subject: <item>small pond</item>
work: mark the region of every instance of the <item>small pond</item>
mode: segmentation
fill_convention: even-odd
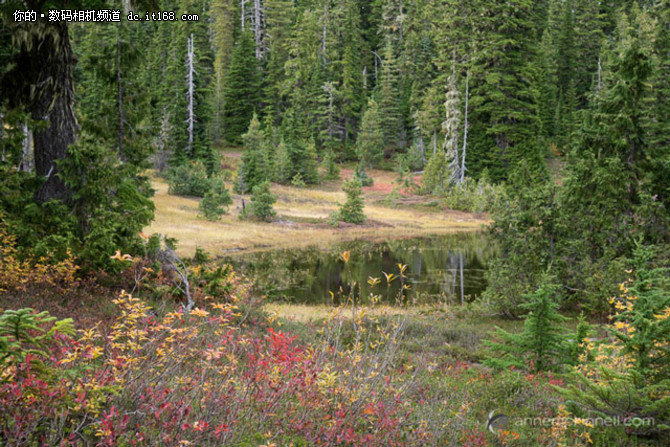
[[[327,248],[315,247],[296,249],[281,249],[224,258],[240,269],[253,280],[257,292],[264,294],[271,300],[305,304],[333,303],[329,291],[333,291],[337,297],[340,287],[345,297],[349,292],[349,285],[353,279],[356,283],[356,296],[369,297],[371,292],[381,295],[381,301],[395,302],[400,281],[393,281],[390,289],[382,272],[398,274],[398,264],[407,265],[406,276],[410,287],[406,298],[414,303],[425,304],[437,301],[452,303],[460,303],[471,300],[481,294],[486,287],[485,273],[488,261],[495,256],[496,251],[484,233],[476,232],[418,238],[390,239],[384,242],[352,241],[334,245]],[[340,259],[340,253],[350,250],[350,260],[347,266]],[[380,277],[381,283],[373,288],[368,283],[368,277]]]

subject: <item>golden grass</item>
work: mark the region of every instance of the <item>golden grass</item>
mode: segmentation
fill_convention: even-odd
[[[153,199],[156,206],[155,220],[144,232],[157,233],[178,239],[178,252],[183,256],[192,256],[198,246],[216,257],[232,251],[252,252],[271,248],[302,247],[312,245],[328,245],[336,242],[359,239],[382,240],[391,237],[406,237],[477,230],[488,223],[486,219],[467,213],[428,207],[406,206],[391,208],[383,204],[384,195],[377,191],[365,192],[366,202],[365,214],[369,219],[362,225],[343,224],[336,228],[328,224],[329,215],[339,208],[338,203],[344,202],[345,197],[341,190],[341,181],[332,181],[316,187],[302,188],[273,184],[272,191],[279,197],[275,207],[278,217],[274,223],[263,223],[238,220],[238,215],[242,207],[242,196],[233,195],[234,203],[220,221],[212,222],[197,217],[199,199],[168,195],[166,182],[158,176],[153,176],[152,183],[156,193]],[[376,182],[392,181],[395,174],[382,171],[373,171]],[[249,195],[244,200],[249,204]],[[425,199],[416,197],[419,202]]]
[[[321,304],[299,304],[277,303],[266,303],[263,308],[270,316],[276,316],[285,320],[302,323],[317,322],[325,319],[330,315],[334,308],[332,306]],[[418,308],[414,309],[403,308],[385,305],[379,305],[372,307],[365,306],[365,314],[372,316],[383,316],[407,314],[415,314],[419,311]],[[341,315],[345,318],[351,318],[351,312],[349,309],[345,309]]]

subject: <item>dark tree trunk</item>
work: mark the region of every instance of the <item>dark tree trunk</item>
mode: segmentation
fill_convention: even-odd
[[[24,106],[34,120],[45,123],[45,127],[38,127],[34,132],[35,169],[37,176],[46,177],[46,181],[36,193],[35,200],[42,203],[53,199],[67,201],[72,195],[58,174],[58,168],[55,162],[66,156],[68,146],[75,142],[78,126],[74,109],[73,67],[76,62],[69,39],[68,27],[65,22],[36,22],[22,24],[18,40],[19,52],[14,69],[6,76],[3,89],[11,95],[15,106]]]

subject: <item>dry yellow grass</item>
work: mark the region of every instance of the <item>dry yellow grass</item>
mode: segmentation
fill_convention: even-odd
[[[257,251],[272,248],[302,247],[312,245],[326,245],[340,241],[360,239],[381,240],[390,237],[404,237],[477,230],[489,222],[471,214],[435,208],[410,206],[390,208],[379,202],[386,195],[377,191],[366,191],[366,204],[365,213],[368,219],[363,225],[340,225],[337,229],[327,223],[330,213],[337,210],[346,197],[341,191],[341,181],[333,181],[317,187],[301,188],[272,184],[272,191],[279,197],[275,207],[279,217],[272,223],[242,221],[237,218],[242,206],[242,196],[233,195],[234,203],[220,221],[212,222],[197,217],[199,199],[168,195],[166,181],[154,175],[152,182],[156,192],[154,199],[156,206],[155,220],[144,232],[157,233],[178,239],[178,251],[183,256],[192,256],[197,246],[215,256],[234,251]],[[393,174],[380,171],[372,173],[378,181],[387,181]]]
[[[264,309],[269,315],[279,317],[286,320],[302,323],[316,322],[328,318],[333,310],[333,306],[324,305],[304,304],[272,303],[265,303]],[[420,310],[420,308],[409,309],[384,305],[378,305],[373,307],[365,307],[365,314],[372,316],[384,316],[406,314],[417,314]],[[351,311],[348,309],[344,309],[341,315],[345,318],[351,318]]]

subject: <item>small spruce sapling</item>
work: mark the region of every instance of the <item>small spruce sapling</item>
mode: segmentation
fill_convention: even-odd
[[[335,156],[332,150],[328,150],[325,155],[322,165],[324,171],[324,180],[336,180],[340,178],[340,170],[335,161]]]
[[[223,214],[227,213],[227,207],[233,203],[231,196],[223,181],[218,178],[212,179],[212,187],[205,195],[199,204],[199,214],[206,219],[212,221],[219,220]]]
[[[523,332],[519,334],[511,333],[497,327],[494,335],[497,341],[490,341],[486,343],[493,355],[484,362],[489,366],[502,369],[512,367],[524,369],[529,366],[535,371],[559,370],[566,362],[568,353],[566,336],[562,332],[561,323],[568,320],[557,311],[559,306],[556,298],[560,287],[552,282],[550,278],[545,277],[538,289],[527,296],[527,303],[520,305],[529,312],[526,318]]]
[[[374,182],[373,178],[366,173],[363,164],[356,167],[354,174],[354,178],[360,182],[361,186],[367,187],[372,186]]]
[[[365,221],[365,216],[363,212],[364,204],[362,196],[362,191],[360,182],[356,178],[344,181],[343,190],[346,194],[347,198],[346,202],[340,207],[340,220],[350,223],[359,224]]]
[[[276,217],[276,213],[272,206],[276,201],[276,196],[270,192],[270,183],[266,181],[256,186],[252,189],[251,210],[255,218],[256,218],[262,221],[270,222]]]

